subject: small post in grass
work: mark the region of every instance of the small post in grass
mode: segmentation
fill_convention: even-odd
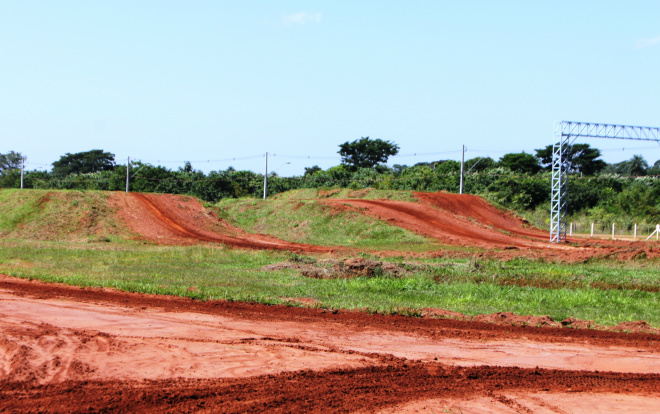
[[[593,238],[594,232],[594,224],[592,221],[591,226],[591,238]]]
[[[635,223],[634,226],[634,240],[636,240],[637,232],[637,223]]]
[[[130,192],[129,191],[130,170],[130,157],[131,156],[127,157],[127,166],[126,185],[126,193]]]
[[[615,232],[615,223],[612,223],[612,234],[611,239],[614,240]]]
[[[25,161],[25,157],[22,157],[21,160],[21,169],[20,184],[20,188],[23,189],[24,187],[24,173]]]

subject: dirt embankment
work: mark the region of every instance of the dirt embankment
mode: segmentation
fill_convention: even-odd
[[[565,246],[555,246],[536,240],[530,240],[503,232],[498,229],[483,225],[479,222],[460,215],[447,212],[426,204],[389,200],[327,199],[324,203],[335,205],[346,204],[360,208],[364,213],[398,226],[435,239],[446,245],[470,246],[501,249],[513,247],[520,248],[565,248]]]
[[[133,231],[145,239],[161,244],[189,244],[201,242],[212,242],[240,248],[251,249],[285,250],[318,253],[328,253],[335,252],[336,248],[289,242],[269,236],[260,234],[252,234],[232,225],[216,216],[208,210],[195,198],[182,196],[160,194],[122,193],[114,193],[111,197],[111,203],[118,208],[118,214],[126,225]]]
[[[569,262],[586,260],[590,258],[611,258],[627,260],[639,257],[646,258],[660,257],[660,248],[653,244],[641,242],[609,241],[599,241],[571,238],[568,243],[553,244],[549,242],[549,233],[533,227],[523,220],[510,213],[499,210],[478,196],[443,193],[415,193],[420,203],[402,201],[354,199],[327,199],[322,202],[338,207],[351,207],[371,216],[395,225],[435,239],[446,245],[483,248],[481,252],[470,254],[485,257],[494,257],[506,259],[518,257],[544,258]],[[459,256],[460,253],[438,251],[437,255],[450,255]]]
[[[460,217],[469,221],[488,228],[493,228],[516,236],[545,241],[549,241],[549,233],[533,226],[525,220],[520,218],[509,212],[498,209],[480,197],[466,194],[462,195],[449,193],[428,193],[416,192],[414,194],[421,202],[435,207],[444,211],[448,214]]]
[[[0,412],[306,412],[485,412],[500,413],[523,412],[657,412],[660,403],[660,343],[656,335],[640,333],[631,334],[564,328],[542,328],[430,318],[414,318],[243,303],[204,302],[99,289],[86,289],[0,277]]]

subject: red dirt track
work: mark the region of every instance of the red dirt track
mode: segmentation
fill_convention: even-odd
[[[127,293],[104,289],[85,289],[0,277],[0,329],[0,412],[334,412],[480,412],[501,413],[660,412],[660,343],[656,335],[555,328],[518,327],[443,319],[374,315],[344,311],[333,313],[325,310],[215,301],[199,302],[187,299]]]
[[[324,202],[330,204],[347,204],[364,209],[365,213],[387,221],[392,224],[438,240],[446,245],[471,246],[490,248],[506,248],[510,247],[535,248],[564,248],[564,246],[555,246],[539,241],[541,233],[534,234],[538,240],[529,240],[521,237],[503,233],[498,229],[470,221],[467,217],[438,209],[431,205],[399,201],[352,199],[348,200],[325,200]]]
[[[112,193],[112,202],[119,210],[119,214],[130,229],[137,233],[143,238],[162,244],[189,244],[199,242],[213,242],[239,248],[252,249],[285,250],[315,253],[330,253],[338,249],[327,247],[289,242],[265,235],[251,234],[226,222],[206,210],[196,198],[161,194],[122,193]]]
[[[473,222],[477,222],[481,226],[491,227],[518,236],[545,241],[549,241],[549,233],[533,227],[526,222],[508,212],[497,209],[480,197],[472,195],[462,195],[447,193],[415,193],[415,195],[420,201],[431,205],[445,211],[446,213],[456,215]]]
[[[515,256],[536,257],[564,261],[579,261],[595,257],[612,257],[625,260],[642,255],[649,258],[660,257],[660,249],[653,243],[635,242],[571,239],[571,245],[549,243],[549,233],[533,227],[519,218],[495,208],[480,197],[445,193],[415,193],[420,203],[384,200],[346,199],[326,199],[321,202],[341,208],[355,208],[366,214],[437,240],[445,245],[482,248],[481,256],[509,258]],[[237,248],[283,250],[312,253],[350,252],[348,248],[310,245],[282,240],[268,235],[249,233],[219,218],[205,208],[198,200],[191,197],[160,194],[112,193],[111,202],[118,210],[118,214],[127,226],[141,238],[160,244],[183,245],[204,242],[218,243]],[[439,250],[434,255],[457,254]]]

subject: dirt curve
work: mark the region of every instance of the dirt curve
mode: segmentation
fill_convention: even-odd
[[[483,248],[479,256],[508,258],[518,256],[542,258],[565,261],[580,261],[595,257],[612,257],[624,260],[641,256],[651,258],[660,256],[660,247],[652,243],[636,242],[570,239],[571,244],[554,244],[549,242],[549,233],[535,228],[516,216],[497,209],[478,196],[443,193],[414,193],[420,203],[384,200],[344,199],[326,199],[321,201],[339,208],[353,208],[384,221],[435,239],[446,245]],[[339,246],[318,246],[287,241],[266,235],[249,233],[219,218],[192,197],[161,194],[147,194],[114,192],[111,196],[111,204],[115,206],[120,217],[127,226],[141,238],[161,244],[190,244],[204,242],[218,243],[239,248],[284,250],[307,253],[323,253],[348,252],[352,250]],[[428,254],[436,255],[461,254],[439,250]],[[385,255],[393,252],[373,252]]]
[[[178,298],[128,293],[104,289],[87,289],[0,277],[0,412],[310,412],[314,413],[353,412],[482,412],[497,413],[660,412],[660,344],[657,335],[554,328],[518,327],[443,319],[372,315],[362,313],[215,301],[201,302]]]
[[[240,248],[251,249],[285,250],[315,253],[331,253],[339,249],[336,248],[289,242],[269,236],[249,233],[219,218],[204,208],[198,200],[191,197],[161,194],[121,193],[111,193],[111,203],[118,209],[118,213],[129,228],[143,238],[162,244],[190,244],[198,242],[212,242]]]

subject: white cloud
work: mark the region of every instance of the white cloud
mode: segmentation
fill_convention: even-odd
[[[648,38],[638,39],[635,43],[635,49],[639,49],[648,47],[652,47],[657,45],[660,44],[660,35],[657,36],[653,38]]]
[[[316,23],[320,23],[322,16],[323,15],[319,12],[314,13],[301,12],[285,15],[284,14],[283,19],[284,23],[289,24],[299,24]]]

